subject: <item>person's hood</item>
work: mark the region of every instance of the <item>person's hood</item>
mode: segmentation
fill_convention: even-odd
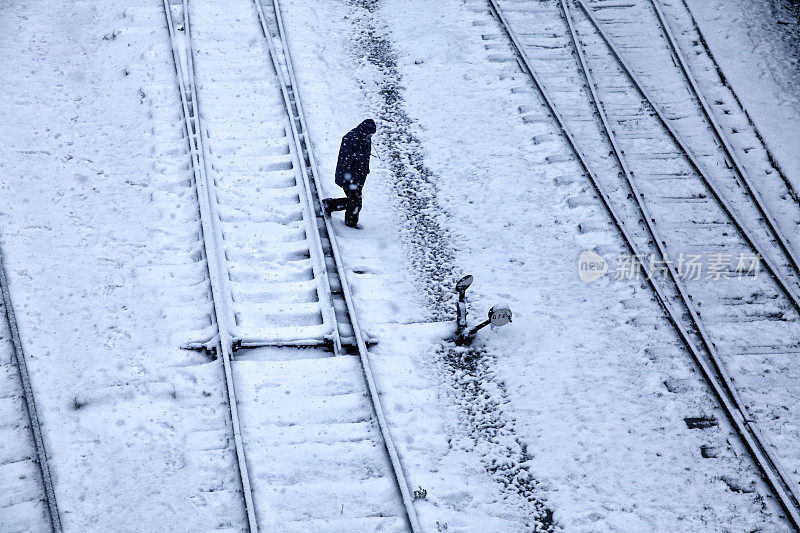
[[[374,134],[376,131],[376,122],[372,119],[366,119],[359,124],[354,130],[360,135],[365,136]]]

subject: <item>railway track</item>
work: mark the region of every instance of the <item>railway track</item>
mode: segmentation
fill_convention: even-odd
[[[798,267],[797,229],[800,224],[800,204],[797,192],[777,163],[711,54],[685,0],[634,2],[626,9],[609,8],[598,11],[595,17],[602,25],[604,32],[612,42],[653,43],[645,49],[641,46],[617,46],[627,63],[666,112],[667,118],[695,150],[711,175],[723,186],[728,182],[733,190],[727,194],[737,204],[737,195],[754,206],[796,271]],[[651,82],[654,76],[658,76],[658,83]]]
[[[714,114],[718,122],[732,133],[744,136],[742,148],[738,157],[748,160],[752,174],[760,174],[762,178],[771,177],[775,171],[785,186],[777,189],[785,188],[796,204],[800,202],[800,195],[782,169],[741,101],[734,91],[713,55],[686,0],[678,2],[661,3],[661,18],[664,25],[670,27],[680,26],[681,31],[672,30],[672,40],[681,50],[688,50],[695,53],[684,53],[684,59],[691,70],[706,74],[696,79],[701,91],[714,97],[706,103],[713,103]],[[779,200],[786,200],[780,195]]]
[[[3,265],[0,260],[0,357],[0,531],[52,531],[58,533],[62,528],[47,457],[33,394],[8,290],[8,286]]]
[[[197,328],[185,345],[217,353],[224,371],[248,530],[419,530],[411,495],[384,416],[370,364],[365,335],[360,329],[330,220],[321,215],[315,181],[316,167],[305,133],[306,126],[277,5],[248,0],[197,3],[186,0],[164,0],[164,11],[170,35],[201,221],[203,253],[208,269],[214,308],[211,327]]]
[[[520,64],[540,92],[634,257],[641,259],[641,269],[716,397],[795,528],[800,527],[800,508],[797,490],[800,461],[792,444],[800,437],[800,419],[791,414],[798,391],[792,368],[800,344],[796,244],[787,237],[796,221],[791,189],[772,165],[765,146],[749,146],[758,135],[747,127],[746,117],[731,117],[740,124],[734,135],[730,126],[717,120],[715,111],[709,107],[658,6],[650,0],[615,2],[489,0],[490,7],[513,46]],[[687,271],[686,259],[692,257],[708,266],[713,259],[760,258],[761,275],[744,275],[748,265],[729,263],[723,273]],[[521,107],[522,119],[537,120],[537,109]],[[719,95],[718,106],[735,115],[731,102]],[[758,171],[758,161],[763,171],[757,183],[749,174]],[[658,58],[646,67],[650,48]],[[639,57],[635,67],[627,55]],[[780,397],[770,393],[776,390],[786,391]]]

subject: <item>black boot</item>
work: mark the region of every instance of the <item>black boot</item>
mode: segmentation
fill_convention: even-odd
[[[345,211],[345,225],[350,228],[359,229],[358,222],[359,218],[358,213],[361,210],[350,208]]]
[[[330,199],[322,199],[321,202],[321,210],[324,216],[330,216],[330,214],[329,203]]]
[[[351,228],[358,229],[358,222],[361,209],[361,197],[359,195],[348,199],[348,205],[345,211],[345,225]]]

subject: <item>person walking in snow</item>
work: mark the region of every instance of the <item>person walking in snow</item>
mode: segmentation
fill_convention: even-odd
[[[375,121],[371,119],[366,119],[343,137],[340,147],[335,175],[335,183],[344,190],[345,198],[328,198],[323,200],[323,208],[328,216],[331,212],[345,210],[345,224],[352,228],[358,228],[358,220],[362,205],[362,191],[367,175],[370,171],[369,164],[371,145],[371,137],[376,131]]]

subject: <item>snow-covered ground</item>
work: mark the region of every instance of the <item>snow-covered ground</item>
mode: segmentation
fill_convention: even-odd
[[[800,155],[797,149],[800,144],[800,128],[797,121],[800,116],[800,20],[796,6],[782,0],[717,0],[709,1],[687,0],[711,50],[730,83],[742,101],[776,159],[796,187],[800,189]]]
[[[197,208],[190,185],[170,48],[162,11],[157,2],[133,6],[128,2],[55,4],[35,1],[2,5],[2,122],[5,133],[0,150],[0,233],[23,342],[37,398],[64,528],[69,531],[157,530],[167,528],[195,531],[244,524],[237,474],[229,444],[223,380],[219,367],[202,354],[180,350],[181,332],[188,324],[208,323],[209,304],[204,266],[193,254],[198,242]]]
[[[341,215],[333,216],[363,327],[380,342],[370,353],[384,394],[383,400],[410,483],[414,489],[427,491],[427,498],[416,501],[415,506],[425,530],[486,531],[518,530],[529,513],[519,502],[507,501],[499,486],[486,477],[480,458],[466,451],[456,428],[457,419],[448,406],[448,399],[440,397],[435,387],[436,369],[429,357],[452,331],[453,324],[430,322],[431,311],[423,305],[430,301],[429,295],[416,289],[427,282],[415,274],[412,263],[420,258],[408,259],[402,243],[407,236],[403,230],[414,231],[411,222],[398,221],[398,210],[393,207],[396,196],[379,132],[375,137],[376,151],[381,150],[381,159],[373,158],[360,223],[365,229],[357,231],[344,227]],[[318,2],[312,8],[300,2],[282,2],[289,39],[315,151],[324,177],[323,188],[330,195],[340,195],[341,191],[332,182],[340,137],[366,117],[375,116],[360,85],[377,82],[372,73],[363,74],[370,67],[359,64],[353,53],[350,37],[354,30],[348,16],[360,14],[353,7],[337,2]],[[442,263],[436,259],[430,259],[435,266]]]
[[[505,453],[512,469],[522,446],[532,456],[524,461],[533,477],[543,482],[533,492],[555,511],[556,520],[568,529],[622,529],[698,529],[707,524],[740,524],[743,516],[755,527],[778,517],[762,514],[760,496],[751,492],[759,474],[725,442],[733,439],[729,429],[688,430],[683,418],[708,415],[723,418],[693,374],[692,365],[645,287],[615,284],[585,286],[576,275],[576,259],[581,250],[598,245],[617,251],[619,242],[549,118],[540,111],[537,126],[525,125],[516,110],[520,106],[542,106],[518,72],[506,45],[491,35],[499,33],[482,3],[355,3],[347,19],[372,23],[368,37],[397,49],[393,65],[373,59],[381,48],[362,50],[366,37],[355,30],[350,52],[362,65],[351,75],[361,82],[379,120],[387,138],[395,139],[393,119],[372,87],[402,89],[403,109],[414,121],[410,128],[424,146],[423,159],[435,181],[431,217],[442,222],[448,245],[457,251],[451,269],[477,274],[472,296],[486,308],[497,299],[508,299],[516,312],[515,325],[480,339],[489,342],[489,353],[471,364],[438,351],[418,355],[417,366],[433,365],[438,395],[456,405],[451,414],[462,423],[454,428],[454,440],[489,464]],[[341,86],[327,87],[315,74],[322,68],[333,78],[348,76],[330,35],[349,32],[319,30],[336,17],[336,9],[321,2],[305,20],[284,1],[301,69],[301,91],[305,96],[319,158],[332,163],[337,140],[328,130],[330,109],[346,105]],[[382,174],[367,186],[393,201],[409,263],[417,260],[413,222],[404,221],[403,203],[393,193],[397,185]],[[474,428],[490,418],[521,440],[499,445]],[[479,381],[489,395],[478,410],[474,393],[463,383]],[[685,382],[684,394],[670,394],[663,381]],[[432,314],[444,312],[433,295],[427,298]],[[703,459],[701,448],[719,450],[718,458]],[[350,107],[362,110],[362,98],[355,97]],[[425,292],[426,279],[416,281]],[[413,179],[401,183],[413,188]]]
[[[11,332],[5,320],[0,324],[0,510],[0,531],[49,531],[50,521],[47,502],[43,499],[45,492],[43,477],[38,468],[34,437],[31,426],[22,381],[18,372]],[[6,310],[4,305],[0,305],[4,319]]]
[[[390,423],[412,488],[421,491],[415,505],[425,531],[504,531],[561,528],[566,531],[786,530],[756,471],[699,378],[690,359],[644,283],[609,279],[585,285],[577,276],[577,257],[584,249],[597,247],[610,256],[622,251],[622,243],[540,99],[522,75],[484,2],[476,0],[318,0],[281,0],[324,191],[338,196],[332,177],[340,136],[368,116],[379,122],[360,231],[345,228],[339,214],[334,221],[363,326],[379,343],[370,350]],[[179,350],[187,331],[210,324],[209,286],[198,250],[198,221],[168,37],[160,1],[103,3],[24,0],[0,5],[0,119],[7,134],[0,145],[0,239],[41,415],[64,527],[67,531],[240,530],[245,524],[220,367],[203,354]],[[740,0],[690,1],[713,51],[785,171],[798,182],[796,80],[777,67],[784,52]],[[266,449],[282,445],[281,453],[263,453],[252,469],[264,488],[293,485],[304,472],[303,449],[335,459],[337,450],[313,451],[320,440],[287,431],[264,436],[263,427],[279,426],[295,412],[277,413],[269,407],[293,405],[301,415],[327,396],[353,392],[356,385],[338,377],[320,381],[313,356],[287,361],[268,350],[245,353],[237,369],[244,390],[251,442]],[[451,283],[467,272],[476,276],[469,293],[471,320],[478,321],[496,301],[507,301],[515,312],[512,325],[479,334],[475,349],[455,349],[444,340],[453,331]],[[277,502],[293,513],[306,506],[314,517],[331,512],[329,499],[277,492],[262,502]],[[719,426],[689,430],[684,418],[711,416]],[[328,365],[358,375],[353,361],[330,361]],[[281,531],[280,513],[264,517]],[[373,464],[347,466],[373,474]],[[312,474],[336,479],[334,469]],[[313,413],[328,420],[335,415],[321,409]]]

